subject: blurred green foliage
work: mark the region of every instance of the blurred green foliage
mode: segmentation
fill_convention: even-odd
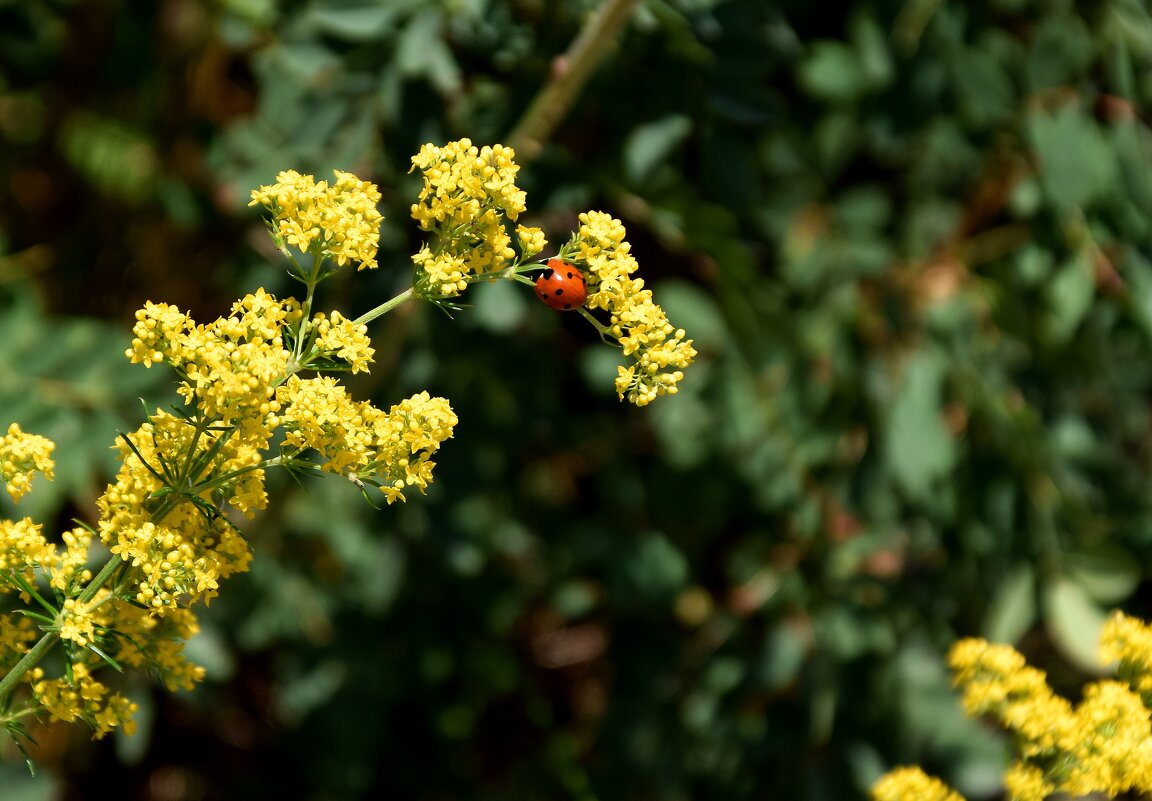
[[[1111,606],[1150,616],[1147,570],[1152,554],[1152,161],[1152,18],[1141,0],[871,0],[837,15],[818,4],[748,0],[647,0],[541,154],[521,171],[533,223],[562,242],[582,209],[604,208],[625,221],[646,281],[702,353],[677,394],[641,411],[618,404],[610,388],[616,358],[581,321],[553,313],[507,284],[475,287],[457,317],[406,306],[376,326],[377,367],[357,390],[386,404],[423,387],[451,398],[462,421],[428,496],[378,513],[335,482],[277,485],[270,511],[253,526],[254,572],[226,587],[193,647],[211,672],[196,693],[173,698],[140,687],[148,724],[134,742],[87,744],[83,732],[44,732],[39,755],[45,776],[27,792],[87,799],[115,784],[126,798],[697,799],[857,799],[887,766],[918,761],[974,798],[996,798],[1004,746],[992,732],[961,716],[940,657],[956,636],[980,634],[1016,644],[1066,689],[1094,670],[1095,626]],[[211,320],[242,290],[292,291],[246,195],[281,169],[356,171],[382,185],[386,218],[379,272],[348,276],[322,303],[354,315],[405,286],[416,243],[408,160],[424,141],[501,141],[517,122],[596,3],[499,0],[52,2],[0,4],[0,417],[58,439],[62,478],[36,509],[44,517],[81,515],[110,468],[107,448],[136,396],[161,397],[163,375],[119,364],[134,309],[146,298],[175,303]]]

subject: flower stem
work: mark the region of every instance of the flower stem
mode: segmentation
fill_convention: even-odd
[[[22,677],[30,670],[35,667],[56,642],[60,636],[58,631],[48,631],[41,638],[0,681],[0,708],[4,705],[5,701]]]
[[[414,289],[411,287],[382,304],[367,312],[354,320],[353,323],[356,325],[366,324],[391,311],[414,296]]]
[[[121,565],[124,561],[123,557],[115,553],[97,575],[82,592],[78,598],[78,603],[85,604],[91,601],[99,590],[108,580],[111,576]]]

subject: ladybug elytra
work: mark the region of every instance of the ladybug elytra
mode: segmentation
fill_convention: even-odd
[[[557,310],[571,310],[583,305],[587,295],[586,285],[581,271],[575,266],[558,258],[552,258],[547,261],[547,266],[535,282],[535,291],[540,300],[550,307]]]

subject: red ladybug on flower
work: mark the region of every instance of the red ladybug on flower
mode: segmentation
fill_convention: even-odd
[[[556,310],[571,310],[582,306],[587,296],[587,290],[582,273],[576,266],[559,258],[548,259],[546,267],[535,283],[535,292],[543,303]]]

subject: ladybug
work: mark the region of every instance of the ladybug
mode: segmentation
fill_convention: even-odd
[[[558,258],[552,258],[547,261],[547,266],[535,282],[536,293],[540,300],[550,307],[557,310],[571,310],[583,305],[587,295],[586,285],[581,271],[575,266]]]

